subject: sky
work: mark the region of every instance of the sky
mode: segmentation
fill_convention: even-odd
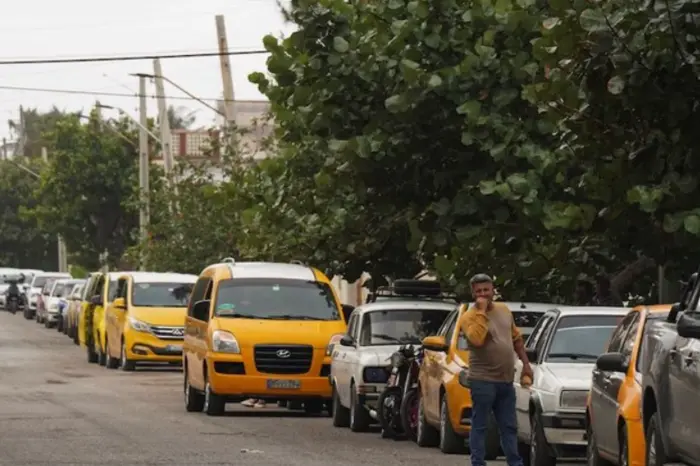
[[[214,15],[225,15],[229,50],[262,50],[262,38],[266,35],[285,36],[293,32],[293,26],[284,22],[276,0],[121,0],[117,2],[102,0],[21,0],[5,2],[0,19],[0,61],[23,59],[36,59],[216,52],[218,47]],[[90,108],[98,99],[102,104],[122,108],[132,116],[137,117],[138,100],[134,95],[138,89],[138,79],[129,73],[154,73],[152,60],[135,61],[73,64],[0,65],[0,137],[12,137],[6,121],[19,118],[19,105],[47,110],[53,106],[72,111]],[[161,60],[164,75],[191,93],[203,99],[220,99],[223,91],[218,56],[198,58]],[[256,87],[248,82],[248,73],[265,70],[266,55],[231,56],[235,100],[265,100]],[[170,99],[167,104],[197,112],[198,124],[206,125],[214,122],[215,114],[197,101]],[[72,94],[4,89],[2,86],[80,91],[87,94]],[[165,82],[166,97],[187,97],[181,92]],[[157,106],[155,99],[148,99],[148,116],[156,116]],[[124,93],[129,97],[89,95],[93,92]],[[148,81],[148,95],[155,94],[154,84]]]

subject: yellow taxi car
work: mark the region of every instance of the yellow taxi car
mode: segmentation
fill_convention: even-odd
[[[188,412],[203,411],[209,415],[222,415],[228,402],[250,397],[272,401],[300,401],[308,413],[319,413],[326,407],[330,412],[331,388],[329,378],[332,350],[347,330],[341,304],[327,276],[315,268],[298,264],[255,262],[236,263],[232,258],[220,263],[209,266],[200,275],[193,289],[185,322],[185,334],[183,354],[185,405]]]
[[[102,289],[98,285],[103,278],[104,274],[100,272],[92,272],[89,276],[83,289],[77,317],[77,330],[75,340],[78,345],[87,349],[88,362],[97,362],[97,357],[94,351],[91,352],[92,342],[91,344],[92,333],[91,328],[92,324],[93,310],[94,305],[92,303],[94,296],[100,293],[97,289]]]
[[[117,278],[115,298],[106,310],[105,346],[107,358],[106,367],[112,369],[118,367],[125,371],[133,371],[138,363],[177,363],[182,361],[182,346],[184,335],[184,324],[189,297],[193,286],[197,279],[197,275],[169,273],[132,272],[123,274]]]
[[[645,326],[648,322],[659,319],[666,319],[671,309],[671,305],[656,305],[654,306],[639,306],[631,310],[622,320],[611,336],[606,352],[598,358],[592,377],[592,382],[587,404],[586,420],[588,445],[587,450],[588,464],[616,464],[620,466],[645,466],[646,445],[644,428],[641,416],[642,390],[641,382],[643,369],[639,367],[638,360],[641,350]]]
[[[419,446],[426,447],[438,446],[443,453],[460,453],[466,451],[466,440],[470,432],[471,414],[472,403],[469,390],[460,383],[459,376],[462,369],[468,367],[469,359],[467,338],[458,326],[462,313],[467,311],[466,305],[462,305],[448,316],[436,335],[427,337],[423,341],[424,356],[419,374],[419,395],[417,436],[416,440]],[[487,435],[486,460],[493,460],[498,456],[500,449],[500,438],[494,422],[491,421]]]

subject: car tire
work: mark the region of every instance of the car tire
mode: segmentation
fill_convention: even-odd
[[[356,391],[354,383],[352,383],[351,386],[350,426],[351,432],[366,432],[369,428],[371,421],[369,414],[362,404],[360,403],[359,396]]]
[[[115,369],[119,367],[120,360],[117,358],[112,357],[109,353],[109,343],[107,338],[106,337],[105,344],[106,349],[107,347],[106,354],[106,362],[105,367],[108,369]]]
[[[346,428],[350,426],[350,410],[342,405],[335,384],[332,386],[333,406],[332,422],[334,427],[342,428]]]
[[[549,447],[543,430],[540,423],[538,414],[536,412],[531,419],[530,450],[530,463],[539,466],[556,466],[557,459],[550,454]]]
[[[439,445],[440,441],[440,435],[439,430],[428,424],[424,412],[424,406],[423,399],[419,391],[418,421],[416,436],[416,442],[419,447],[435,447]]]
[[[646,441],[645,462],[646,466],[661,466],[666,464],[668,460],[663,441],[663,433],[661,429],[661,421],[658,412],[655,412],[649,420],[645,435],[646,433]],[[652,452],[652,444],[654,448]]]
[[[100,345],[97,352],[98,354],[98,365],[103,366],[105,366],[107,361],[107,357],[106,350],[104,350]]]
[[[439,447],[443,454],[460,454],[466,451],[465,439],[456,433],[451,422],[448,403],[446,394],[444,394],[441,401],[440,424],[440,432]]]
[[[126,348],[125,342],[122,341],[121,349],[120,354],[120,368],[122,371],[129,372],[134,371],[136,367],[136,362],[128,358]]]
[[[419,402],[419,392],[417,388],[415,388],[408,391],[401,401],[400,414],[402,427],[407,438],[416,443],[417,431],[418,404]]]
[[[629,455],[629,446],[627,432],[627,427],[624,422],[620,427],[619,431],[618,436],[619,445],[618,466],[630,466]]]
[[[187,412],[202,412],[204,408],[205,402],[205,394],[195,389],[191,386],[189,382],[189,378],[186,370],[183,371],[184,375],[184,389],[185,407]]]
[[[225,398],[221,396],[214,393],[211,385],[207,379],[205,387],[203,410],[208,416],[221,416],[225,414]]]

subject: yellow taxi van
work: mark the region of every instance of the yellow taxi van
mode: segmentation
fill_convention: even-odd
[[[301,401],[307,413],[321,413],[324,408],[331,412],[331,388],[329,378],[332,350],[346,332],[346,323],[342,307],[328,277],[315,268],[299,264],[256,262],[237,263],[232,259],[226,259],[221,263],[213,264],[202,271],[192,291],[186,316],[183,355],[185,405],[188,412],[204,411],[208,415],[223,415],[227,402],[235,402],[249,397],[270,401]]]
[[[105,331],[106,367],[112,369],[119,367],[125,371],[133,371],[140,363],[180,363],[182,359],[182,348],[184,332],[184,324],[188,301],[193,286],[197,279],[196,275],[170,273],[130,272],[117,277],[115,298],[105,311]]]

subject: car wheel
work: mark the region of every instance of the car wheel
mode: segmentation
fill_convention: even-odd
[[[362,404],[360,403],[359,396],[356,391],[354,383],[351,386],[350,415],[350,429],[354,432],[366,432],[369,428],[371,421],[369,414]]]
[[[334,427],[349,427],[350,423],[350,410],[341,404],[338,392],[334,383],[332,389],[333,403],[333,407],[332,422]]]
[[[441,401],[440,426],[440,441],[439,446],[441,451],[446,454],[455,454],[464,453],[466,450],[465,439],[456,433],[451,422],[448,403],[446,394],[444,394]]]
[[[418,416],[416,432],[416,442],[419,447],[434,447],[438,446],[440,442],[439,431],[435,428],[427,423],[424,412],[424,406],[423,399],[419,392]]]
[[[629,466],[629,448],[628,441],[626,424],[622,424],[620,428],[618,437],[619,441],[619,447],[618,466]]]
[[[417,388],[415,388],[406,393],[401,402],[400,415],[402,425],[404,432],[408,439],[414,442],[416,441],[417,433],[418,414],[419,392]]]
[[[134,371],[136,367],[136,362],[129,359],[127,353],[126,346],[123,341],[121,346],[120,365],[120,369],[127,372]]]
[[[187,370],[183,371],[184,375],[184,389],[185,407],[187,412],[200,412],[204,409],[205,401],[205,395],[199,391],[195,389],[190,385]]]
[[[120,360],[119,358],[115,358],[110,355],[109,348],[109,343],[107,338],[106,337],[105,343],[106,349],[107,347],[106,354],[106,362],[105,367],[109,369],[115,369],[119,366]]]
[[[537,412],[531,419],[530,450],[530,463],[539,466],[556,466],[556,458],[550,454],[548,444],[542,428],[540,424]]]
[[[647,466],[660,466],[665,465],[668,461],[662,439],[663,438],[663,434],[661,430],[661,423],[658,413],[654,413],[649,421],[646,432],[646,452],[645,454]]]
[[[107,361],[107,356],[106,352],[107,351],[100,347],[98,349],[98,364],[101,366],[105,366]]]
[[[205,387],[203,410],[207,415],[212,416],[222,416],[225,412],[225,398],[221,396],[214,393],[211,385],[207,379]]]

